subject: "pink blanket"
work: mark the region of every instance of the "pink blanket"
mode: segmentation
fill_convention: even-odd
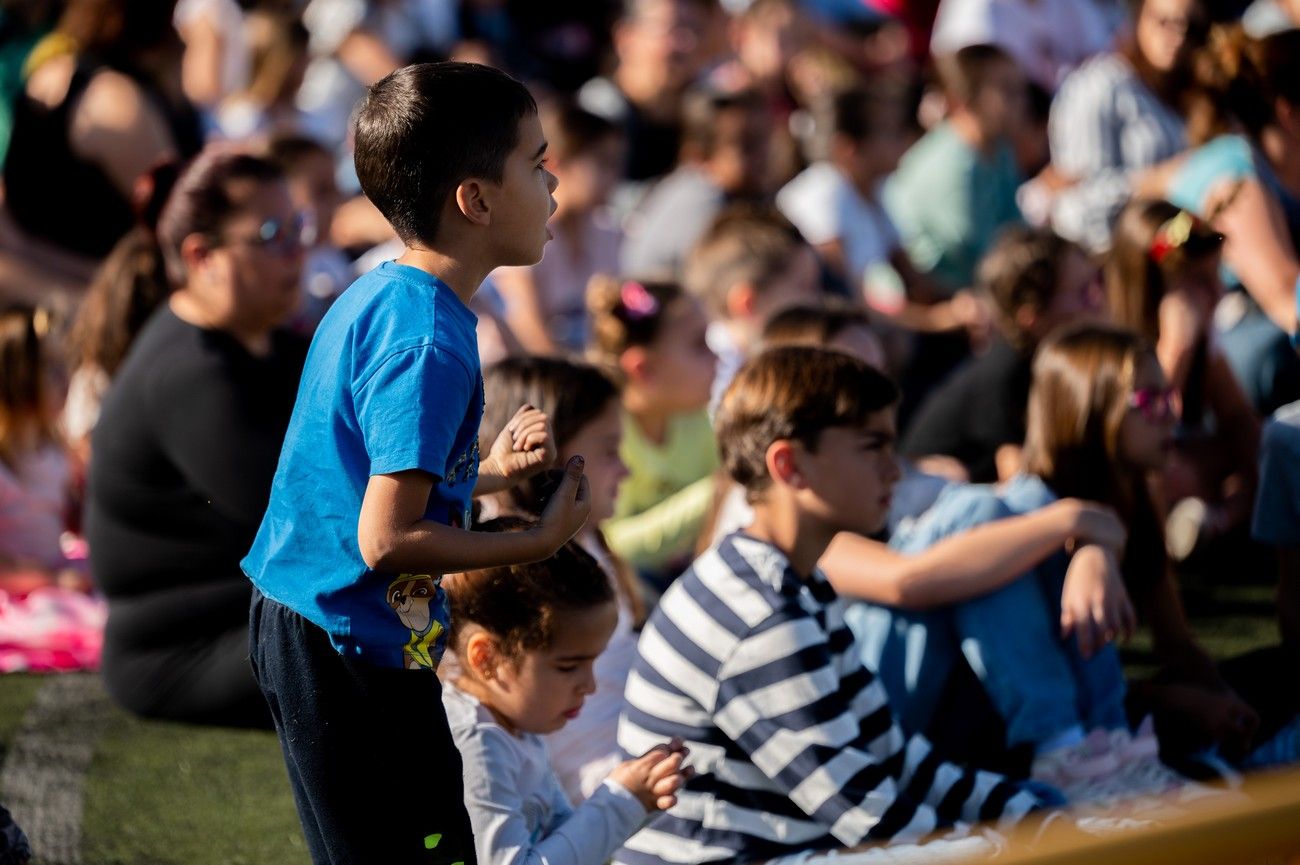
[[[99,668],[108,605],[102,598],[56,587],[42,587],[18,597],[0,589],[0,672],[55,672]]]

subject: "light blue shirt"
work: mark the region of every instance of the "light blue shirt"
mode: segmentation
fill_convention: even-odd
[[[272,488],[268,509],[243,569],[264,594],[326,630],[336,650],[380,666],[435,667],[445,645],[449,616],[439,574],[396,574],[371,571],[362,559],[357,538],[359,511],[370,476],[419,468],[437,478],[424,517],[444,524],[466,526],[479,463],[477,433],[484,403],[476,337],[476,317],[445,283],[418,269],[388,261],[356,281],[325,314],[312,342]]]

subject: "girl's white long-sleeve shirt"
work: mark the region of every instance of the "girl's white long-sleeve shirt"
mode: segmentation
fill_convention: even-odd
[[[498,724],[487,709],[477,699],[448,682],[444,684],[443,700],[451,730],[462,759],[466,806],[474,833],[477,858],[482,865],[602,865],[643,824],[647,813],[635,796],[615,781],[608,779],[585,801],[573,808],[551,768],[544,740],[535,734],[513,735]]]

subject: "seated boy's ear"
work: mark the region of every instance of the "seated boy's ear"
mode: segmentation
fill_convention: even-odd
[[[774,442],[768,447],[765,457],[767,470],[773,481],[783,486],[801,489],[804,485],[804,479],[799,468],[798,451],[792,442],[782,439]]]
[[[491,212],[491,204],[483,182],[476,178],[467,178],[458,185],[454,194],[455,205],[461,216],[474,225],[485,226],[490,224]]]

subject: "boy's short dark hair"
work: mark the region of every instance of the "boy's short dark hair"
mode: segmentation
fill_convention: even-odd
[[[999,63],[1014,63],[1014,59],[1001,48],[992,44],[976,44],[966,46],[953,53],[935,58],[935,68],[944,93],[951,99],[963,104],[969,104],[981,90],[988,78],[989,70]]]
[[[1013,226],[1002,231],[978,265],[975,284],[992,298],[1013,342],[1020,338],[1015,321],[1016,311],[1027,304],[1038,311],[1050,307],[1060,287],[1061,266],[1068,253],[1074,251],[1084,254],[1076,245],[1047,229],[1024,226]]]
[[[814,113],[814,134],[811,143],[814,158],[826,158],[831,153],[831,142],[836,137],[844,138],[860,145],[867,142],[882,129],[890,129],[907,123],[906,114],[907,94],[904,88],[884,81],[859,84],[838,90],[820,100]]]
[[[872,330],[872,321],[865,309],[842,298],[827,298],[817,304],[800,304],[783,309],[771,318],[764,327],[761,338],[765,346],[787,345],[804,345],[825,346],[849,329],[857,327]]]
[[[475,177],[501,183],[506,158],[518,143],[519,121],[538,110],[534,99],[520,82],[497,69],[469,62],[418,63],[398,69],[371,87],[361,106],[356,123],[355,166],[362,190],[392,225],[403,242],[433,243],[437,235],[441,211],[448,197],[466,178]]]
[[[798,250],[808,245],[796,228],[774,207],[749,204],[734,204],[724,209],[714,220],[688,256],[683,273],[683,288],[704,302],[714,316],[725,316],[727,290],[740,283],[749,282],[760,293],[777,277],[790,267]]]
[[[896,403],[900,392],[887,377],[850,355],[821,348],[790,346],[765,350],[745,364],[725,392],[714,422],[723,465],[730,476],[745,488],[747,499],[754,502],[771,483],[766,464],[766,452],[773,442],[784,439],[798,442],[814,453],[823,430],[834,427],[862,428],[872,415]]]
[[[322,156],[333,162],[333,153],[323,142],[311,137],[297,132],[275,134],[267,143],[265,155],[269,160],[279,166],[286,176],[295,176],[302,168],[305,162],[312,157]]]
[[[759,113],[764,110],[764,103],[761,96],[754,90],[723,91],[709,88],[699,88],[686,92],[682,105],[682,149],[684,158],[697,160],[708,159],[716,153],[719,143],[719,126],[721,115],[731,111]]]

